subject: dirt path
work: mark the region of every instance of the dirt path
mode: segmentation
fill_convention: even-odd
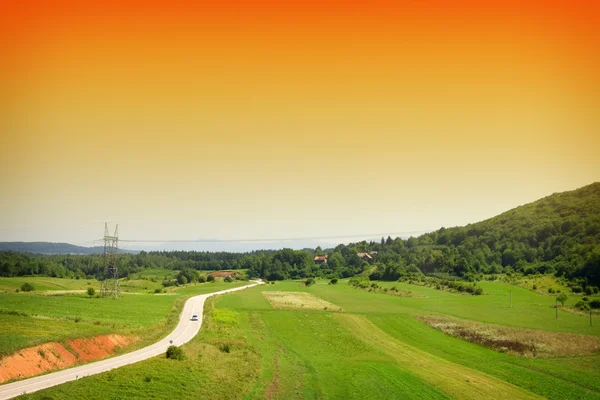
[[[456,399],[538,399],[542,398],[532,393],[489,375],[443,359],[417,349],[401,342],[384,332],[363,316],[348,314],[335,314],[335,318],[356,337],[375,348],[380,350],[396,360],[401,367],[411,372],[416,376]]]

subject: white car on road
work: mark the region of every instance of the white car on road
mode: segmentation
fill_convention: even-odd
[[[191,321],[198,321],[198,316],[196,315],[192,315]]]

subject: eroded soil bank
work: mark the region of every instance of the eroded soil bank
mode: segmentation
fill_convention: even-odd
[[[78,339],[70,340],[63,344],[52,342],[29,348],[23,349],[16,353],[0,359],[0,384],[16,378],[19,379],[34,376],[49,371],[70,367],[78,363],[104,358],[111,355],[119,348],[125,347],[136,341],[136,337],[125,337],[113,334],[84,339]]]

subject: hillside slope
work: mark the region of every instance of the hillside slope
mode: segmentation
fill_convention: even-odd
[[[508,211],[490,219],[462,227],[444,228],[401,243],[387,243],[379,246],[383,252],[379,260],[386,264],[386,257],[390,256],[388,249],[402,256],[407,265],[414,264],[425,272],[450,272],[459,275],[480,272],[496,272],[516,270],[526,274],[538,272],[545,273],[553,272],[560,276],[571,278],[582,277],[593,283],[600,283],[600,183],[595,183],[573,191],[558,193]],[[403,243],[406,248],[401,250]]]

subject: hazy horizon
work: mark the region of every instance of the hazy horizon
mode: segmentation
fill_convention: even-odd
[[[492,215],[481,220],[467,222],[460,225],[441,225],[433,229],[428,229],[420,231],[390,232],[366,232],[354,235],[341,235],[337,237],[330,237],[319,236],[299,238],[295,237],[263,238],[254,237],[234,238],[201,237],[191,238],[171,238],[151,239],[146,242],[142,241],[141,237],[137,238],[120,236],[122,240],[120,247],[125,250],[166,251],[180,250],[185,251],[219,251],[242,252],[257,250],[275,250],[283,248],[292,248],[297,249],[322,247],[323,248],[332,248],[340,244],[345,245],[362,241],[378,241],[383,237],[391,236],[393,238],[399,237],[406,239],[412,236],[417,236],[437,230],[442,227],[448,228],[456,226],[461,226],[479,222],[508,210]],[[87,247],[102,246],[101,235],[94,239],[79,241],[62,241],[75,245]],[[48,240],[0,240],[0,242],[60,242],[49,238]],[[110,235],[114,232],[115,224],[107,222]],[[527,203],[514,206],[517,207]],[[94,225],[100,226],[100,223]]]
[[[536,2],[505,2],[491,6],[469,1],[403,4],[383,1],[345,5],[322,2],[242,2],[184,7],[159,2],[140,7],[135,1],[59,7],[29,7],[14,2],[2,15],[2,32],[12,39],[1,43],[7,62],[1,67],[3,92],[0,98],[6,112],[0,137],[0,241],[43,241],[83,243],[102,237],[105,222],[118,223],[121,239],[172,240],[343,236],[369,233],[423,231],[476,222],[540,198],[600,181],[600,122],[599,33],[596,22],[600,7]]]

